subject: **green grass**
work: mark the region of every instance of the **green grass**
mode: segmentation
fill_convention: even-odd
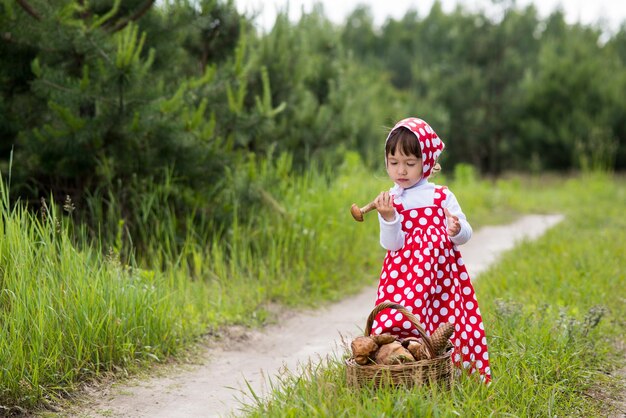
[[[0,250],[0,404],[9,410],[40,408],[75,390],[82,382],[113,373],[132,373],[148,363],[183,354],[200,338],[228,324],[260,325],[272,321],[271,307],[274,303],[294,307],[319,305],[351,295],[367,284],[375,283],[384,253],[378,244],[378,226],[373,213],[362,223],[353,222],[348,210],[352,203],[364,204],[390,184],[384,173],[370,173],[355,156],[349,156],[344,165],[331,173],[314,170],[296,177],[282,161],[252,165],[246,171],[255,177],[241,182],[247,187],[253,186],[258,199],[253,216],[237,221],[219,237],[209,234],[209,222],[190,228],[184,237],[177,236],[180,224],[190,224],[202,214],[201,208],[186,218],[178,218],[168,206],[167,184],[138,200],[146,208],[142,237],[152,237],[145,253],[134,258],[119,255],[127,238],[121,231],[112,246],[88,243],[86,231],[72,222],[72,216],[52,207],[45,220],[9,201],[5,187],[1,187]],[[600,225],[613,239],[601,251],[614,255],[614,263],[622,262],[612,246],[624,241],[617,227],[612,232],[609,225],[620,225],[617,213],[624,207],[603,208],[612,217],[602,218],[599,205],[591,205],[595,198],[606,202],[612,193],[623,193],[623,183],[607,179],[581,179],[571,180],[516,177],[494,181],[480,180],[465,168],[460,168],[451,181],[438,178],[455,192],[474,227],[507,221],[524,212],[566,212],[571,236],[561,243],[557,237],[553,247],[572,241],[588,219],[594,220],[585,240],[566,246],[582,273],[590,274],[586,267],[609,268],[612,264],[576,255],[576,251],[595,251],[589,242]],[[345,404],[348,411],[368,415],[371,407],[366,395],[345,392],[339,367],[336,363],[322,374],[336,372],[326,386],[315,390],[338,390],[331,396],[324,392],[318,396],[334,400],[331,404],[311,402],[321,408]],[[498,350],[498,337],[506,327],[498,322],[513,319],[496,316],[496,295],[507,307],[510,300],[520,301],[511,284],[504,282],[489,295],[489,288],[478,289],[494,347]],[[462,397],[470,396],[480,405],[493,394],[468,383],[457,388]],[[591,306],[572,307],[565,304],[567,316],[581,321]],[[512,280],[516,271],[527,281],[529,267],[515,266],[498,280]],[[448,409],[449,394],[441,394],[442,398],[424,406],[435,411]],[[541,321],[528,319],[527,327],[543,322],[543,338],[552,338],[550,316]],[[103,222],[115,223],[123,231],[124,223],[112,211],[103,215]],[[608,312],[595,333],[618,315],[607,302]],[[595,288],[583,298],[586,303],[602,293]],[[399,400],[390,392],[386,402],[406,404],[410,400]],[[343,396],[362,397],[362,404],[352,405]],[[598,350],[598,364],[604,366],[606,347]],[[554,299],[545,312],[562,312]],[[461,411],[471,410],[464,398],[455,408]],[[504,356],[495,360],[494,373],[499,373]],[[539,299],[521,317],[530,315],[534,306],[545,306]],[[576,211],[578,199],[583,199],[585,213]],[[495,282],[485,275],[479,287]],[[563,270],[555,256],[546,260]],[[308,387],[306,380],[298,379],[300,389]],[[287,408],[302,412],[302,406],[292,405]],[[308,402],[304,391],[297,402]],[[543,277],[548,267],[543,265],[539,271]],[[561,295],[566,302],[572,299],[568,294]],[[269,413],[281,414],[280,408]],[[566,396],[557,391],[554,397]]]
[[[461,378],[450,391],[421,388],[413,391],[393,390],[352,389],[347,387],[342,358],[329,359],[326,365],[305,368],[302,373],[288,372],[282,375],[271,398],[264,402],[248,405],[247,415],[252,417],[343,416],[348,417],[419,416],[606,416],[611,407],[602,399],[593,399],[600,386],[607,392],[618,383],[606,373],[616,367],[623,355],[616,352],[615,340],[622,339],[626,331],[626,305],[623,292],[626,267],[623,255],[623,244],[626,240],[626,222],[622,214],[626,208],[626,182],[601,175],[559,182],[560,187],[544,190],[528,189],[525,199],[527,203],[538,198],[548,208],[557,208],[566,215],[566,220],[537,241],[522,244],[479,278],[476,287],[489,342],[494,382],[489,388],[468,377]]]

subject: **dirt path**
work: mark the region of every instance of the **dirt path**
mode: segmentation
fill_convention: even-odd
[[[341,335],[349,341],[354,336],[361,333],[365,320],[373,307],[375,289],[374,284],[355,296],[336,304],[314,311],[299,312],[288,316],[278,325],[270,326],[258,331],[247,331],[236,337],[242,341],[241,349],[234,351],[230,345],[228,352],[219,347],[208,348],[200,364],[170,371],[163,376],[157,376],[145,381],[135,380],[94,393],[81,409],[68,412],[69,416],[84,417],[146,417],[189,418],[226,416],[230,414],[236,414],[242,400],[250,401],[246,381],[258,396],[266,393],[269,380],[285,367],[292,371],[297,371],[300,364],[320,361],[329,355],[341,354]],[[475,232],[473,237],[461,250],[470,275],[474,279],[504,252],[512,248],[520,240],[536,238],[563,218],[559,215],[530,215],[522,218],[510,225],[484,228]]]

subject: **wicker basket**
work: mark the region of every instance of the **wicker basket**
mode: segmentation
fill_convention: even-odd
[[[346,359],[346,373],[348,386],[357,388],[368,386],[380,387],[385,386],[401,386],[410,387],[433,383],[439,383],[446,387],[450,387],[453,376],[451,356],[453,344],[449,343],[442,355],[434,357],[431,340],[415,316],[402,305],[389,302],[381,302],[369,315],[364,332],[365,337],[371,334],[371,326],[377,314],[386,308],[395,309],[402,313],[408,318],[418,331],[427,349],[428,359],[403,364],[387,365],[372,364],[368,365],[358,365],[353,357]]]

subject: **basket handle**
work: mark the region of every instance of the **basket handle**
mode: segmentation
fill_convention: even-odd
[[[385,309],[395,309],[404,314],[415,327],[419,333],[427,349],[427,355],[429,359],[435,357],[434,351],[431,338],[426,333],[426,332],[415,316],[402,305],[386,301],[380,303],[373,309],[368,318],[364,332],[364,336],[370,336],[373,322],[378,313]]]

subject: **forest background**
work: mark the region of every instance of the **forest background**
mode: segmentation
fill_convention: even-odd
[[[345,180],[384,174],[382,146],[387,129],[398,119],[414,114],[428,121],[449,146],[440,163],[459,181],[471,181],[479,174],[494,181],[513,171],[532,174],[624,170],[626,163],[626,27],[607,38],[597,27],[566,23],[560,11],[541,19],[533,7],[507,7],[499,21],[461,8],[446,14],[437,2],[425,17],[412,11],[377,28],[367,7],[356,8],[342,26],[330,23],[319,6],[292,23],[281,13],[268,33],[255,32],[251,16],[240,15],[232,1],[76,1],[0,1],[0,164],[3,186],[3,289],[24,285],[23,317],[18,312],[19,291],[2,291],[5,339],[0,349],[14,364],[3,367],[2,405],[32,405],[98,372],[127,366],[136,360],[175,352],[181,341],[227,322],[264,321],[264,303],[339,292],[329,279],[340,267],[309,253],[313,240],[340,260],[346,250],[332,244],[332,223],[324,233],[308,211],[336,211],[325,198],[325,189],[346,194]],[[44,320],[32,295],[44,306],[55,307],[54,324],[27,339],[29,351],[16,345],[24,340],[6,318],[18,318],[25,324]],[[241,295],[250,284],[231,281],[238,276],[254,276],[253,305],[236,306],[215,296],[217,291]],[[84,298],[86,312],[62,314],[71,275],[90,279],[76,288],[76,299]],[[211,300],[208,313],[183,303],[176,312],[162,303],[175,289],[184,289],[181,299]],[[59,350],[47,362],[66,365],[66,369],[53,371],[36,356],[52,346]],[[342,267],[354,273],[372,267],[353,257]],[[112,303],[134,294],[132,316]],[[59,294],[41,295],[42,280],[53,280]],[[89,328],[103,340],[86,344],[82,330]],[[86,260],[99,259],[102,263],[85,272]],[[305,286],[288,281],[290,276],[305,276]],[[47,259],[42,246],[56,249]],[[326,269],[312,271],[310,266],[326,264]],[[200,292],[198,282],[211,283]],[[124,277],[123,286],[110,277]]]

